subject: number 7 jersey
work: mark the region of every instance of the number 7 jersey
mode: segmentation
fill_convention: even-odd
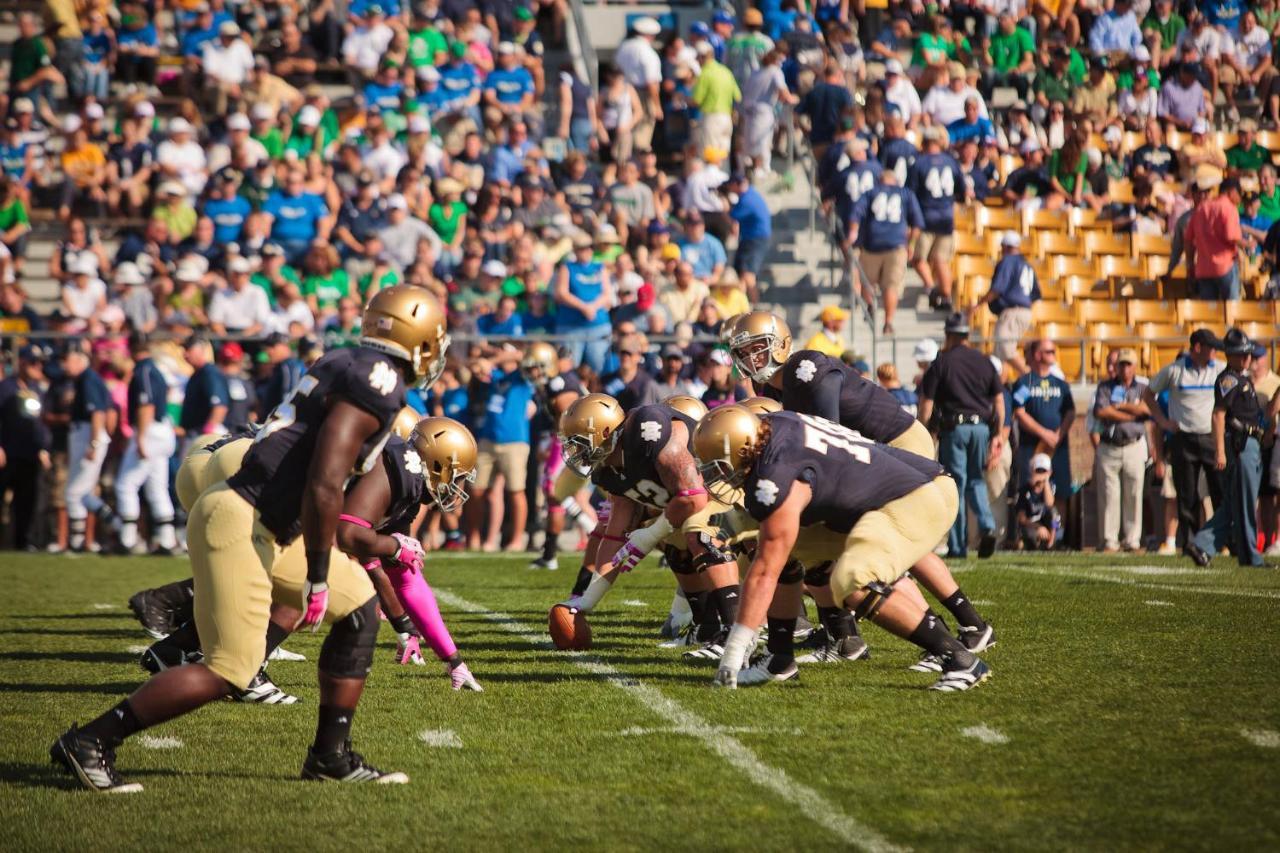
[[[259,511],[260,518],[281,544],[286,544],[301,533],[301,504],[318,435],[333,399],[342,399],[368,412],[378,420],[379,430],[363,442],[351,475],[366,473],[375,465],[388,439],[392,423],[405,404],[405,388],[402,373],[388,356],[365,347],[356,347],[327,353],[304,375],[295,389],[268,417],[238,472],[227,483]]]
[[[821,418],[784,411],[763,416],[771,431],[766,447],[754,463],[744,485],[745,508],[754,519],[761,522],[786,500],[795,481],[807,483],[813,496],[801,515],[801,526],[823,525],[836,532],[848,533],[865,512],[872,511],[927,484],[945,472],[935,461],[874,442],[851,430]]]

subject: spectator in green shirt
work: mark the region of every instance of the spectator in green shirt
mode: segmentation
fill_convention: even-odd
[[[423,7],[415,2],[412,6],[412,22],[408,31],[409,36],[407,64],[414,69],[427,65],[437,66],[442,65],[447,61],[448,43],[444,34],[423,16]]]
[[[1256,141],[1257,123],[1251,119],[1243,119],[1238,126],[1237,144],[1226,152],[1228,168],[1232,170],[1243,172],[1256,172],[1265,164],[1271,162],[1270,153]]]
[[[283,156],[284,148],[284,140],[280,130],[275,123],[275,113],[269,105],[264,103],[258,103],[251,109],[251,119],[252,123],[251,138],[262,144],[270,160],[278,160]]]
[[[429,207],[427,222],[439,236],[443,244],[440,253],[440,261],[447,269],[451,269],[462,261],[462,246],[466,231],[464,225],[467,213],[467,205],[460,199],[464,188],[459,181],[450,177],[446,177],[436,182],[436,201]]]
[[[1076,86],[1070,79],[1067,73],[1069,54],[1063,49],[1057,49],[1051,55],[1049,67],[1040,69],[1036,73],[1033,88],[1037,110],[1033,110],[1033,117],[1042,122],[1049,109],[1051,102],[1071,103]]]
[[[1273,221],[1280,221],[1280,189],[1277,185],[1277,175],[1276,168],[1269,163],[1262,166],[1258,172],[1260,187],[1259,195],[1261,202],[1260,213]]]
[[[1151,50],[1154,64],[1158,68],[1163,67],[1175,57],[1178,37],[1187,27],[1185,19],[1173,9],[1174,5],[1173,0],[1155,0],[1151,10],[1142,23],[1143,36],[1154,36]]]
[[[346,272],[340,265],[340,261],[336,248],[326,242],[317,241],[312,244],[303,261],[304,276],[301,292],[319,322],[324,322],[328,317],[336,315],[339,300],[350,295],[350,282]]]
[[[64,78],[54,65],[45,39],[40,29],[40,20],[32,13],[23,13],[18,16],[19,37],[10,45],[10,69],[8,90],[11,98],[25,97],[31,100],[42,120],[49,125],[54,125],[58,122],[53,111],[53,86],[62,82]]]
[[[1006,12],[999,17],[997,32],[992,35],[988,49],[989,64],[983,71],[983,95],[990,101],[995,86],[1009,86],[1015,89],[1019,99],[1026,99],[1035,70],[1036,51],[1034,38],[1026,29],[1019,27],[1013,15]]]
[[[727,66],[715,60],[713,48],[708,41],[699,41],[697,48],[698,59],[701,64],[701,70],[692,91],[691,98],[701,112],[699,123],[700,138],[698,143],[703,147],[712,147],[727,151],[731,148],[733,133],[733,108],[742,98],[738,82]]]
[[[15,259],[21,258],[25,250],[26,237],[31,229],[29,217],[16,183],[8,177],[0,177],[0,240],[9,250]]]
[[[1069,132],[1063,146],[1050,156],[1047,166],[1047,171],[1052,193],[1062,197],[1067,204],[1078,206],[1082,203],[1086,182],[1084,178],[1088,167],[1088,158],[1085,149],[1085,140],[1083,132],[1077,128]]]
[[[262,289],[266,294],[270,305],[274,308],[277,303],[276,293],[286,285],[293,285],[301,289],[301,280],[296,270],[287,264],[284,251],[278,244],[268,243],[262,249],[262,264],[259,270],[251,276],[251,282]]]

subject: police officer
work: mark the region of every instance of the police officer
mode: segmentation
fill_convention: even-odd
[[[69,529],[69,545],[72,550],[97,550],[93,540],[87,538],[87,518],[90,510],[97,512],[105,505],[96,493],[102,468],[110,446],[110,436],[106,428],[106,419],[111,406],[110,395],[103,379],[92,367],[88,353],[75,344],[65,353],[63,371],[75,387],[68,432],[68,459],[69,469],[65,495]]]
[[[1199,488],[1199,477],[1204,473],[1215,509],[1222,504],[1224,483],[1221,471],[1215,465],[1216,451],[1212,431],[1216,379],[1223,368],[1223,364],[1213,358],[1214,351],[1222,348],[1222,343],[1209,329],[1197,329],[1190,337],[1187,353],[1162,369],[1152,378],[1142,398],[1160,429],[1171,434],[1167,457],[1172,465],[1179,520],[1178,536],[1184,541],[1184,552],[1189,552],[1185,544],[1199,525],[1199,515],[1203,497]],[[1157,402],[1157,395],[1168,391],[1168,416]],[[1157,430],[1156,443],[1163,443],[1163,434]],[[1164,457],[1163,447],[1157,447],[1157,458]]]
[[[984,474],[989,458],[1002,454],[1004,438],[999,427],[1005,420],[1003,388],[996,370],[986,356],[968,345],[969,327],[965,315],[958,312],[949,315],[944,327],[945,337],[942,351],[923,377],[920,389],[919,417],[929,427],[936,413],[936,429],[939,434],[939,461],[954,479],[969,508],[974,511],[980,531],[979,557],[986,558],[994,552],[996,544],[995,522],[990,505]],[[967,515],[961,506],[948,538],[948,557],[967,557]]]
[[[274,333],[266,339],[264,351],[271,364],[270,375],[259,396],[259,414],[264,419],[282,402],[290,395],[297,386],[306,370],[304,363],[292,354],[289,337],[281,333]]]
[[[15,550],[27,550],[30,543],[32,519],[41,501],[42,471],[50,465],[51,434],[42,420],[42,396],[45,384],[43,365],[44,354],[37,346],[25,346],[20,350],[17,372],[0,382],[0,500],[5,491],[13,490],[11,513],[14,529],[13,546]]]
[[[229,406],[229,391],[225,377],[213,362],[213,352],[210,343],[201,336],[192,336],[184,343],[184,355],[193,372],[186,385],[179,420],[179,427],[182,438],[182,449],[178,458],[185,458],[186,450],[193,441],[203,434],[221,433],[227,429],[224,424]]]
[[[1227,366],[1215,380],[1213,392],[1212,435],[1214,446],[1214,469],[1226,473],[1227,489],[1212,518],[1188,543],[1186,552],[1198,566],[1207,567],[1213,555],[1229,543],[1240,565],[1258,567],[1264,564],[1257,547],[1256,508],[1261,476],[1261,440],[1263,433],[1263,410],[1249,373],[1249,366],[1253,356],[1253,343],[1240,329],[1232,328],[1225,335],[1222,347],[1227,357]]]
[[[177,544],[174,526],[174,508],[169,488],[170,459],[176,453],[176,434],[167,412],[168,384],[150,355],[150,344],[145,335],[135,333],[130,343],[135,363],[134,372],[128,387],[128,416],[133,432],[123,457],[116,482],[116,510],[119,516],[119,545],[130,552],[139,548],[137,525],[140,513],[139,491],[145,489],[158,553],[173,553]]]
[[[228,431],[236,431],[246,426],[254,420],[254,415],[257,405],[257,397],[254,385],[244,374],[244,351],[240,344],[232,340],[223,344],[218,354],[218,359],[221,372],[227,387],[227,409],[223,424]]]

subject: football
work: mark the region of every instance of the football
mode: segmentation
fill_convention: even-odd
[[[555,646],[561,650],[586,650],[591,648],[592,635],[590,626],[582,612],[563,604],[557,604],[550,609],[548,616],[548,629]]]

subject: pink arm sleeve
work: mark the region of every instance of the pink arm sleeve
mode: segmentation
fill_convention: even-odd
[[[434,594],[420,572],[411,572],[400,567],[384,565],[384,570],[388,576],[399,599],[428,644],[439,659],[447,660],[457,653],[456,646],[440,614]]]

